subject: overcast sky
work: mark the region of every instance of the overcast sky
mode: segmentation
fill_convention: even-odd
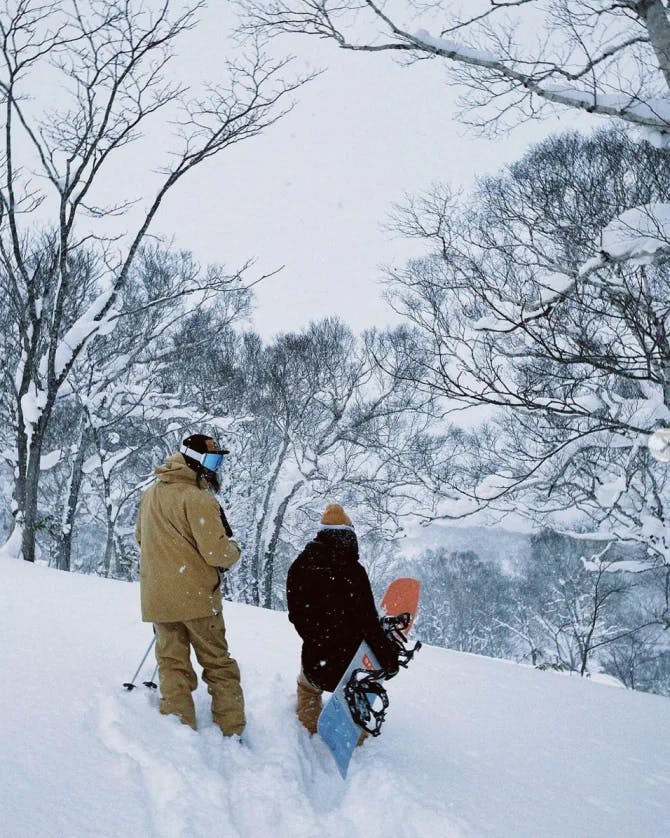
[[[294,36],[275,41],[275,49],[296,55],[296,73],[306,65],[326,68],[325,72],[298,92],[295,110],[259,137],[235,146],[190,173],[168,197],[152,229],[193,252],[201,262],[221,262],[234,269],[252,257],[258,259],[250,279],[284,265],[282,273],[258,287],[254,324],[264,337],[305,326],[310,320],[337,313],[356,330],[392,322],[392,313],[382,298],[380,265],[401,262],[417,252],[418,243],[402,241],[382,229],[392,203],[402,200],[404,193],[418,193],[438,181],[468,187],[477,175],[491,172],[519,157],[527,146],[554,131],[575,126],[575,113],[564,111],[551,121],[530,123],[490,140],[477,135],[456,120],[456,90],[448,86],[444,64],[432,60],[401,68],[390,55],[339,51],[334,44],[313,38]],[[180,53],[171,70],[187,83],[226,81],[224,61],[233,48],[229,39],[234,21],[228,1],[214,0],[200,14],[200,24],[181,39]],[[170,148],[170,138],[159,133],[125,154],[125,164],[107,176],[110,195],[142,195],[138,209],[152,197],[155,188],[149,171],[162,162],[158,150]],[[132,228],[129,216],[117,222]]]

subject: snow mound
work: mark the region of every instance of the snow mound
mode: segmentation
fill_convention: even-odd
[[[357,750],[347,779],[342,781],[324,746],[300,728],[292,711],[300,645],[285,615],[227,602],[225,611],[230,649],[241,665],[249,721],[244,744],[224,740],[210,719],[208,694],[201,685],[195,695],[200,730],[195,732],[158,713],[156,695],[143,687],[128,693],[120,685],[131,677],[152,636],[149,626],[140,624],[138,587],[132,584],[73,575],[6,559],[0,561],[0,666],[4,675],[0,701],[0,806],[3,836],[87,838],[123,835],[176,838],[288,836],[292,838],[406,836],[661,836],[670,822],[670,702],[663,698],[635,693],[504,662],[427,647],[417,657],[410,671],[389,682],[390,707],[383,735]],[[148,661],[137,682],[149,678],[154,664]]]

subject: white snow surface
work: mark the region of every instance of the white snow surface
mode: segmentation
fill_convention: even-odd
[[[229,648],[241,665],[249,721],[243,745],[223,739],[210,719],[208,695],[201,684],[195,695],[199,724],[197,733],[157,711],[156,696],[142,686],[131,693],[123,690],[151,639],[151,628],[139,621],[138,585],[65,573],[6,559],[0,561],[0,719],[0,807],[3,838],[82,838],[126,835],[170,838],[286,836],[300,838],[403,835],[407,838],[461,836],[667,836],[670,814],[670,700],[490,659],[425,646],[410,669],[389,683],[390,707],[382,736],[356,750],[347,780],[342,781],[321,742],[308,737],[293,715],[294,690],[300,642],[284,614],[226,602]],[[151,675],[153,661],[148,661],[137,683]]]

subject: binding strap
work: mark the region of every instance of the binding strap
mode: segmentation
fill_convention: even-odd
[[[344,693],[353,721],[360,727],[374,737],[381,733],[381,729],[389,703],[387,693],[380,680],[384,678],[385,670],[368,670],[364,668],[360,668],[353,671],[344,689]]]
[[[372,669],[358,668],[353,671],[344,689],[344,693],[352,718],[357,725],[373,736],[379,736],[389,703],[387,693],[381,682],[389,677],[385,669]],[[411,614],[407,612],[398,615],[382,617],[381,622],[383,631],[397,653],[399,666],[406,668],[422,644],[419,640],[412,647],[408,647],[405,633],[409,628],[411,621]]]
[[[393,646],[397,654],[399,666],[406,668],[414,656],[422,647],[421,641],[417,641],[411,648],[407,644],[406,631],[408,631],[411,621],[411,616],[409,612],[405,612],[398,615],[381,617],[381,622],[382,628],[387,638]]]

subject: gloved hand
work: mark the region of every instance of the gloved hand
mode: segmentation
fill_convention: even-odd
[[[233,538],[229,538],[228,541],[234,545],[237,549],[239,554],[241,555],[241,548],[237,541]],[[230,569],[226,567],[218,566],[217,569],[221,577]]]

